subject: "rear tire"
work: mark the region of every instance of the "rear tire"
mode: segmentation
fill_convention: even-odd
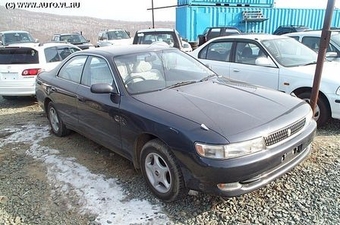
[[[175,201],[187,194],[182,174],[175,157],[173,155],[167,146],[159,140],[155,139],[150,141],[145,144],[141,152],[140,162],[141,164],[141,170],[147,184],[153,193],[160,199],[166,202],[170,202]]]
[[[321,96],[319,96],[316,107],[315,112],[313,116],[316,121],[318,125],[318,127],[322,127],[323,126],[327,123],[331,116],[330,108],[329,107],[327,103],[327,100],[325,99]],[[310,104],[311,93],[309,92],[306,92],[299,94],[298,97]]]
[[[49,120],[52,131],[55,135],[60,137],[68,135],[70,132],[70,130],[66,128],[65,124],[63,122],[60,117],[58,112],[53,103],[54,102],[50,102],[48,105],[48,109],[47,114],[48,120]]]

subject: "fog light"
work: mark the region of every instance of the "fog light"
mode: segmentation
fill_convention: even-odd
[[[230,191],[238,189],[239,189],[243,186],[238,182],[234,182],[236,183],[225,183],[217,184],[217,186],[220,190],[225,191]]]

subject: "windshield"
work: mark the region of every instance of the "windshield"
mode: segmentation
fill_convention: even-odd
[[[78,34],[73,34],[71,35],[61,35],[60,37],[60,41],[65,41],[73,44],[76,43],[86,43],[88,42],[82,35]]]
[[[303,44],[292,38],[278,38],[276,39],[263,40],[262,43],[267,50],[276,61],[283,66],[286,67],[304,66],[305,65],[316,63],[317,59],[317,54],[312,50]]]
[[[124,39],[128,39],[130,38],[128,34],[124,31],[109,31],[108,33],[107,31],[108,39],[109,40],[115,40]]]
[[[340,46],[340,32],[336,32],[338,33],[332,35],[331,38],[331,40],[335,42],[336,44],[336,45]]]
[[[28,33],[24,32],[23,33],[19,32],[14,32],[16,33],[7,33],[3,34],[3,38],[4,44],[5,45],[16,43],[28,43],[35,42],[34,38]]]
[[[202,81],[203,80],[215,75],[211,70],[190,56],[177,49],[167,49],[169,50],[155,51],[128,55],[116,57],[114,60],[123,82],[128,92],[133,94],[156,91]]]

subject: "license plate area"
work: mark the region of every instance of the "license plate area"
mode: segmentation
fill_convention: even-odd
[[[303,149],[302,148],[302,144],[298,145],[300,146],[295,147],[290,151],[286,153],[281,156],[281,161],[282,163],[287,162],[288,162],[294,158],[301,153]]]
[[[1,79],[4,80],[18,80],[19,78],[18,73],[14,72],[9,72],[5,73],[1,73]]]

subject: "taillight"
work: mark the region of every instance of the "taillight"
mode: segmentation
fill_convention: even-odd
[[[23,76],[29,76],[36,75],[40,72],[41,68],[33,68],[31,69],[27,69],[23,70],[22,75]]]

